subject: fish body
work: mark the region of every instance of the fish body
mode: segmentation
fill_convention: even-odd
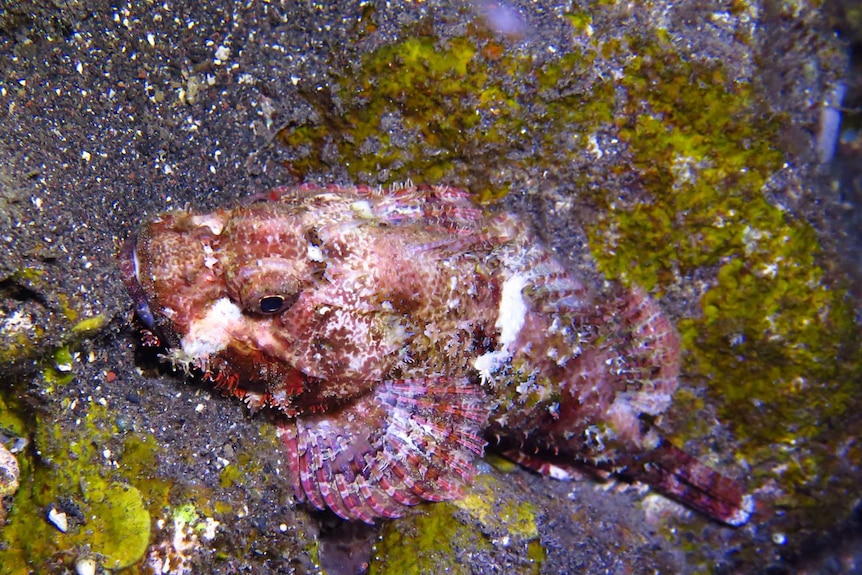
[[[151,337],[166,349],[164,357],[184,372],[199,371],[225,393],[241,398],[254,410],[266,407],[278,412],[279,435],[285,444],[296,497],[347,519],[364,521],[401,516],[409,505],[455,498],[474,475],[473,463],[489,443],[519,462],[546,472],[576,463],[645,483],[719,521],[738,526],[749,520],[754,504],[741,487],[660,438],[652,423],[669,407],[679,382],[679,339],[666,315],[642,290],[618,287],[599,296],[585,286],[512,213],[487,211],[472,202],[466,192],[448,187],[406,187],[385,191],[365,187],[303,186],[278,189],[243,205],[206,214],[173,211],[146,222],[121,252],[120,267],[138,316]]]

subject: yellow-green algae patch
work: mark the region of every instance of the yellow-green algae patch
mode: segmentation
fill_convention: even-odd
[[[192,503],[186,503],[173,509],[170,515],[173,525],[175,535],[184,531],[187,527],[197,534],[203,534],[211,528],[211,517],[207,517],[207,511],[202,509],[200,510]]]
[[[68,428],[43,416],[36,416],[34,442],[36,455],[19,455],[22,480],[6,525],[0,532],[0,574],[19,574],[41,569],[52,561],[71,565],[78,556],[96,556],[102,565],[110,569],[123,569],[132,566],[142,558],[150,538],[150,510],[157,514],[166,503],[169,485],[153,476],[157,449],[153,437],[122,436],[105,407],[90,402],[75,427]],[[64,533],[46,519],[51,508],[66,515],[69,529]]]
[[[440,573],[466,574],[472,572],[471,558],[493,553],[493,546],[503,545],[507,550],[530,559],[517,567],[515,573],[538,573],[545,558],[545,551],[540,542],[535,507],[531,503],[507,500],[499,496],[496,476],[486,474],[479,476],[463,497],[450,503],[438,503],[420,506],[419,511],[395,522],[385,524],[379,541],[376,546],[370,570],[371,574],[403,573],[407,574]]]
[[[222,488],[229,489],[242,482],[244,477],[251,476],[261,471],[252,463],[252,458],[250,454],[245,452],[239,452],[236,457],[236,461],[226,465],[219,475],[219,483]]]
[[[474,529],[462,523],[453,515],[455,508],[447,503],[422,506],[421,511],[397,522],[387,523],[375,548],[369,571],[369,575],[418,575],[428,573],[450,573],[454,575],[465,575],[471,572],[469,563],[458,562],[459,550],[465,555],[473,550],[487,550],[490,544],[483,536]]]
[[[318,124],[287,128],[278,133],[282,143],[298,151],[300,157],[292,162],[292,168],[302,174],[325,165],[326,146],[335,144],[342,163],[356,180],[373,180],[379,174],[386,174],[386,181],[395,182],[410,179],[417,183],[436,183],[452,179],[471,184],[471,190],[484,200],[499,198],[508,191],[505,173],[512,163],[509,154],[531,146],[534,138],[540,141],[545,154],[552,157],[570,138],[560,138],[561,133],[587,135],[603,122],[610,122],[613,85],[610,81],[573,82],[580,75],[586,78],[593,55],[571,53],[543,69],[536,66],[529,56],[507,49],[477,29],[471,37],[452,37],[444,42],[433,36],[420,34],[364,55],[359,73],[345,74],[338,78],[339,107],[319,95],[310,97],[322,119]],[[498,177],[497,188],[489,185],[491,175]]]
[[[8,433],[16,437],[25,437],[27,432],[27,426],[26,419],[21,415],[22,411],[22,403],[21,399],[12,393],[8,393],[7,389],[0,388],[0,432]]]
[[[782,224],[779,210],[764,200],[761,190],[769,177],[781,166],[782,155],[774,145],[777,128],[776,122],[763,120],[752,109],[752,87],[739,82],[729,83],[719,65],[687,62],[671,52],[671,47],[658,48],[653,46],[635,50],[640,54],[629,62],[622,84],[627,94],[626,115],[619,120],[619,136],[629,147],[633,159],[627,167],[635,172],[646,196],[633,205],[618,206],[611,190],[597,197],[602,212],[598,222],[589,228],[592,249],[606,275],[651,289],[672,284],[699,268],[717,264],[727,257],[745,253],[747,243],[746,229],[757,231]]]
[[[687,62],[674,54],[672,47],[659,42],[637,50],[622,83],[628,97],[628,119],[620,124],[620,138],[630,146],[633,167],[646,194],[636,202],[618,205],[611,192],[596,199],[605,206],[595,224],[588,228],[591,251],[605,275],[661,292],[705,271],[715,279],[700,300],[701,316],[679,321],[688,374],[706,383],[709,400],[737,437],[739,454],[753,463],[774,462],[772,476],[787,494],[784,505],[816,504],[818,494],[805,495],[814,483],[824,485],[828,479],[820,472],[830,454],[811,454],[829,444],[830,422],[860,406],[859,380],[862,375],[859,334],[851,305],[840,285],[828,280],[813,227],[773,205],[763,196],[763,187],[784,159],[777,147],[778,119],[761,118],[752,108],[753,88],[742,82],[728,82],[720,65]]]
[[[98,332],[107,322],[107,317],[103,314],[98,314],[98,315],[85,318],[77,322],[72,328],[72,333],[79,335],[89,335]]]
[[[478,478],[464,497],[457,499],[453,502],[455,506],[467,512],[472,518],[489,531],[502,531],[512,538],[517,541],[527,541],[537,538],[539,534],[535,520],[535,508],[529,502],[499,501],[494,488],[497,479],[491,475],[483,475]]]
[[[109,569],[121,569],[130,566],[142,558],[148,545],[150,533],[150,516],[145,506],[139,491],[131,485],[116,482],[108,484],[103,492],[87,494],[91,503],[90,510],[92,515],[94,536],[91,543],[93,551],[103,557],[102,564]],[[101,534],[101,540],[96,539],[95,533]]]
[[[19,300],[16,307],[0,310],[0,364],[19,364],[31,359],[42,360],[56,347],[66,345],[73,347],[82,339],[94,335],[107,324],[107,315],[101,314],[80,318],[82,303],[75,297],[59,290],[54,286],[55,282],[45,270],[29,267],[19,269],[0,279],[0,295],[8,295],[11,301]],[[35,311],[26,302],[34,302]]]
[[[5,310],[0,310],[0,344],[0,364],[6,365],[18,362],[33,356],[37,353],[46,333],[44,326],[32,323],[31,315],[20,309],[18,315],[14,311],[10,313]],[[4,278],[0,278],[0,285],[7,284],[24,287],[36,291],[42,289],[44,282],[43,278],[45,271],[35,268],[22,268]]]
[[[42,372],[45,385],[44,390],[49,393],[53,391],[54,386],[64,386],[74,380],[74,357],[72,352],[68,346],[62,346],[54,351],[53,357],[53,361],[47,364]]]
[[[346,166],[353,175],[372,174],[387,169],[393,180],[412,178],[427,182],[438,181],[457,169],[468,169],[466,165],[456,166],[459,161],[463,162],[480,146],[480,140],[490,142],[501,137],[493,127],[481,136],[477,129],[484,115],[501,115],[509,118],[518,108],[517,102],[498,85],[489,82],[489,75],[474,41],[464,37],[451,39],[444,45],[438,45],[438,40],[430,36],[417,36],[382,48],[364,58],[361,74],[341,79],[340,95],[347,109],[342,117],[313,126],[304,126],[283,132],[282,139],[287,145],[308,149],[307,157],[294,163],[294,168],[304,172],[320,163],[325,142],[333,136]],[[406,142],[393,142],[383,124],[391,114],[400,118],[409,136]],[[331,111],[324,105],[319,110],[331,120]]]

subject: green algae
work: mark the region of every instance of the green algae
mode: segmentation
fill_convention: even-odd
[[[199,523],[202,518],[201,514],[199,513],[194,504],[189,503],[175,507],[170,515],[175,524],[179,524],[181,526],[179,529],[187,525],[193,527]]]
[[[496,494],[495,488],[497,479],[490,475],[482,475],[476,479],[469,492],[463,497],[452,502],[457,507],[465,511],[480,525],[487,531],[494,532],[502,532],[515,540],[532,540],[538,537],[538,530],[536,524],[536,509],[528,502],[500,501]]]
[[[593,19],[592,14],[587,11],[582,11],[574,10],[566,14],[566,18],[575,30],[581,33],[591,33]]]
[[[585,77],[593,55],[569,54],[543,68],[535,67],[530,57],[507,49],[478,30],[470,37],[455,37],[443,42],[429,35],[415,36],[364,55],[359,73],[338,76],[338,106],[317,94],[309,97],[323,121],[315,125],[294,126],[280,131],[279,140],[299,153],[291,168],[302,175],[326,164],[327,147],[334,143],[343,164],[356,180],[397,182],[409,179],[417,183],[434,183],[450,180],[471,184],[471,190],[482,200],[503,197],[509,188],[506,173],[513,163],[508,156],[537,142],[540,154],[554,158],[571,138],[560,138],[562,131],[584,139],[601,123],[613,121],[608,96],[613,94],[612,82],[574,80],[580,71]],[[390,123],[398,124],[401,134],[395,138]],[[488,183],[492,175],[496,180],[495,187]]]
[[[729,86],[720,66],[687,63],[662,46],[649,48],[650,59],[635,58],[624,80],[633,116],[619,131],[634,155],[632,164],[649,196],[633,206],[615,206],[609,195],[600,219],[588,229],[592,249],[601,270],[610,277],[659,291],[705,269],[717,269],[716,282],[701,298],[701,317],[683,319],[679,326],[690,372],[704,378],[712,402],[740,440],[740,454],[760,461],[780,443],[789,448],[820,435],[825,421],[841,415],[860,398],[856,385],[862,364],[853,312],[844,292],[826,279],[816,235],[812,227],[769,203],[761,190],[782,162],[775,119],[765,120],[752,110],[753,87],[737,82]]]
[[[0,387],[0,432],[10,434],[16,437],[25,437],[27,434],[27,424],[26,419],[22,416],[23,408],[21,398]]]
[[[518,108],[518,103],[497,84],[490,82],[487,70],[483,68],[477,45],[467,38],[453,38],[442,47],[434,37],[418,36],[384,47],[364,59],[361,75],[341,79],[340,95],[347,107],[346,114],[334,120],[324,106],[321,110],[337,123],[337,131],[328,122],[312,127],[300,127],[281,134],[284,143],[293,147],[311,149],[305,159],[294,162],[294,169],[304,172],[319,164],[328,138],[335,133],[339,152],[351,173],[358,176],[387,171],[395,181],[410,178],[433,183],[456,171],[469,169],[465,162],[479,152],[481,145],[499,139],[499,122],[492,122],[489,130],[483,135],[478,131],[484,115],[514,116]],[[394,142],[383,124],[392,115],[400,118],[408,135],[407,142]]]
[[[541,567],[547,556],[547,551],[538,539],[530,541],[527,547],[527,556],[532,565],[531,573],[534,575],[541,573]]]
[[[718,274],[719,284],[702,297],[703,317],[681,321],[680,328],[686,347],[692,350],[691,363],[698,373],[709,375],[708,386],[717,403],[721,417],[732,425],[736,434],[749,449],[763,448],[770,450],[780,444],[791,447],[803,440],[818,437],[827,421],[842,414],[858,399],[859,341],[852,311],[841,290],[832,289],[822,278],[822,270],[815,265],[816,245],[809,245],[803,229],[794,234],[785,235],[783,245],[772,253],[778,268],[774,275],[759,273],[767,263],[736,259],[722,266]]]
[[[242,479],[244,473],[240,465],[232,464],[227,464],[219,476],[219,482],[222,488],[230,488],[239,483]]]
[[[4,281],[9,280],[25,285],[37,291],[38,291],[38,286],[42,285],[45,275],[45,271],[41,269],[32,267],[25,267],[17,270],[4,279]]]
[[[84,318],[76,323],[71,329],[73,334],[86,336],[98,332],[107,322],[106,316],[102,314],[97,314],[99,315]]]
[[[45,390],[49,392],[53,390],[55,386],[64,386],[73,381],[75,377],[74,370],[74,356],[68,346],[62,346],[55,350],[53,357],[53,362],[45,367],[42,372],[45,385]]]
[[[101,313],[81,319],[80,304],[74,297],[57,289],[45,270],[34,268],[21,268],[0,280],[0,296],[7,297],[19,307],[10,311],[0,312],[0,364],[21,364],[26,360],[33,359],[40,361],[65,347],[75,348],[83,339],[94,336],[107,324],[107,316]],[[53,373],[54,380],[61,377]]]
[[[79,316],[79,312],[72,303],[72,299],[65,293],[60,292],[56,294],[56,299],[59,306],[59,310],[62,315],[69,324],[73,324],[78,321]]]
[[[483,458],[484,462],[490,465],[497,471],[504,473],[512,473],[518,470],[521,467],[510,459],[505,458],[492,452],[487,452]]]
[[[760,119],[751,109],[751,87],[736,83],[729,87],[719,67],[702,64],[694,65],[668,53],[663,59],[634,58],[623,83],[630,101],[628,119],[618,132],[633,154],[631,165],[647,195],[633,206],[619,207],[614,201],[614,193],[596,197],[602,211],[598,222],[587,228],[593,251],[604,274],[650,290],[666,286],[704,266],[716,265],[724,258],[745,252],[747,228],[770,228],[780,212],[765,201],[760,189],[781,164],[782,157],[773,144],[778,126]]]
[[[228,489],[242,483],[244,477],[258,474],[262,472],[253,462],[251,454],[244,452],[239,452],[236,457],[236,461],[225,466],[219,477],[219,482],[222,488]]]
[[[38,351],[38,347],[44,333],[41,327],[34,326],[34,333],[31,335],[23,331],[18,331],[13,334],[4,334],[3,342],[3,346],[0,350],[0,363],[7,365],[21,361],[32,356]]]
[[[142,558],[150,538],[150,509],[157,514],[167,500],[169,485],[153,476],[157,449],[152,437],[122,436],[105,408],[96,403],[90,403],[74,428],[69,429],[43,416],[36,416],[34,441],[36,454],[21,454],[19,458],[22,480],[6,525],[0,533],[0,574],[25,573],[50,561],[71,561],[80,556],[95,554],[104,566],[111,569],[122,569],[132,566]],[[70,525],[64,534],[45,519],[50,508],[67,514]]]
[[[0,317],[0,350],[0,364],[7,365],[16,363],[37,355],[46,334],[45,326],[33,323],[31,316],[22,310],[18,313],[2,310],[7,312]],[[0,295],[8,295],[14,298],[22,299],[29,297],[29,292],[37,293],[44,288],[44,271],[36,268],[22,268],[0,280]],[[22,295],[18,292],[23,292],[28,295]]]
[[[121,483],[111,483],[98,495],[91,493],[88,497],[91,502],[90,511],[94,519],[91,527],[95,535],[88,540],[91,550],[103,558],[101,563],[109,569],[116,570],[131,566],[142,558],[149,542],[150,532],[150,516],[139,492],[135,487]]]
[[[438,503],[421,506],[421,511],[384,526],[369,573],[374,574],[403,573],[413,574],[428,573],[473,573],[470,559],[485,554],[493,554],[495,545],[501,544],[508,549],[521,549],[530,561],[516,569],[514,573],[538,573],[545,558],[545,551],[540,542],[535,508],[531,503],[508,500],[499,496],[499,479],[492,475],[480,475],[464,496],[450,503]]]
[[[241,485],[247,477],[264,477],[268,475],[254,449],[238,449],[235,454],[233,461],[224,466],[219,476],[219,484],[224,489],[229,489]],[[255,446],[279,445],[280,441],[277,435],[275,425],[264,425],[259,428],[259,441],[255,442]]]
[[[417,575],[425,573],[451,573],[455,575],[465,575],[471,572],[469,564],[457,561],[457,548],[466,552],[476,549],[489,549],[490,543],[473,529],[463,524],[453,516],[454,507],[449,504],[441,503],[424,506],[421,512],[399,521],[387,523],[384,527],[381,539],[376,546],[376,556],[369,569],[369,575],[403,574],[408,575]]]

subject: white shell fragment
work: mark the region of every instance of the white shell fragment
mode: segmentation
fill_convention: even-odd
[[[68,531],[68,519],[66,513],[60,511],[53,507],[48,511],[48,520],[60,531],[64,533]]]

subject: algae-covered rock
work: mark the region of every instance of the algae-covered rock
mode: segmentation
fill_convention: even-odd
[[[14,494],[18,490],[20,472],[17,460],[13,454],[0,442],[0,499],[8,495]],[[0,501],[0,528],[5,521],[5,510]]]
[[[461,499],[445,504],[422,505],[419,511],[398,521],[385,524],[375,548],[369,573],[376,574],[472,573],[476,561],[487,561],[506,566],[507,572],[527,574],[539,573],[544,559],[544,550],[539,539],[535,506],[532,502],[511,500],[511,493],[501,485],[499,475],[482,474]]]
[[[382,538],[376,545],[370,571],[371,575],[397,574],[416,575],[427,573],[452,573],[457,575],[470,573],[469,555],[489,548],[490,544],[484,536],[455,517],[451,505],[447,504],[424,506],[420,512],[396,523],[389,523],[384,527]]]
[[[735,531],[611,483],[560,484],[519,470],[489,485],[481,479],[459,504],[428,505],[404,520],[386,523],[374,570],[409,568],[413,559],[432,572],[439,567],[482,573],[539,569],[545,572],[792,572],[805,552],[853,536],[852,510],[862,483],[859,303],[847,285],[858,273],[858,232],[845,233],[842,217],[859,211],[855,197],[829,182],[814,150],[821,115],[848,65],[820,1],[484,2],[210,2],[190,4],[179,19],[172,4],[77,1],[51,4],[30,0],[0,11],[0,130],[12,144],[0,149],[0,432],[32,443],[17,454],[21,486],[5,501],[8,513],[0,538],[0,573],[71,572],[77,560],[126,561],[111,543],[124,536],[143,538],[144,522],[137,494],[156,526],[154,544],[172,545],[172,509],[189,501],[221,526],[192,562],[199,572],[315,572],[315,516],[295,505],[270,422],[160,369],[127,323],[131,306],[114,265],[117,246],[146,218],[171,208],[231,206],[246,196],[298,181],[389,184],[404,182],[454,185],[523,213],[580,277],[637,284],[652,292],[683,336],[685,373],[673,407],[658,425],[665,435],[728,475],[747,481],[759,505],[752,522]],[[858,39],[858,6],[840,1],[841,26],[848,39]],[[67,514],[66,534],[45,519],[49,508]],[[115,523],[122,508],[139,518],[127,534]],[[150,568],[132,563],[129,574]]]
[[[641,286],[654,294],[673,317],[682,337],[685,371],[674,407],[660,424],[664,433],[728,474],[746,480],[759,505],[749,530],[725,535],[688,526],[668,528],[668,538],[681,543],[690,536],[702,543],[688,547],[691,564],[707,570],[717,560],[703,549],[731,540],[742,549],[731,562],[759,561],[761,537],[780,559],[793,559],[803,546],[807,533],[838,524],[852,513],[846,490],[859,494],[858,412],[862,406],[862,351],[857,302],[848,290],[847,262],[837,257],[839,198],[824,185],[815,146],[821,115],[809,103],[823,100],[840,83],[846,60],[840,45],[821,32],[826,20],[817,3],[735,3],[722,9],[704,9],[695,2],[631,6],[612,3],[559,5],[553,23],[527,11],[540,25],[516,40],[498,32],[490,15],[452,30],[424,22],[388,42],[363,44],[348,56],[334,60],[329,83],[304,94],[313,113],[285,125],[278,135],[299,174],[316,174],[336,165],[357,181],[388,184],[405,178],[424,183],[452,182],[490,200],[508,194],[503,203],[530,212],[544,238],[599,288],[608,280]],[[770,543],[772,532],[793,533],[780,544]]]
[[[495,489],[498,485],[499,478],[487,474],[479,477],[476,482],[463,497],[453,502],[456,507],[466,512],[470,518],[477,522],[485,533],[492,534],[495,540],[505,539],[506,544],[529,542],[538,538],[539,534],[536,524],[536,509],[534,505],[526,501],[500,500]]]
[[[141,488],[152,502],[157,504],[164,495],[164,484],[150,480],[141,472],[152,465],[152,440],[148,449],[142,449],[140,441],[125,442],[129,448],[124,448],[102,405],[93,404],[72,430],[46,420],[36,418],[35,451],[37,455],[23,454],[20,461],[22,485],[17,494],[7,524],[0,534],[3,544],[0,554],[0,573],[17,573],[25,565],[43,567],[59,557],[76,557],[85,549],[96,555],[103,566],[110,569],[120,569],[134,564],[142,558],[150,538],[150,515]],[[116,457],[125,464],[121,471],[111,463]]]
[[[150,516],[139,492],[135,487],[118,483],[111,483],[102,493],[94,494],[90,510],[93,520],[91,527],[93,534],[90,544],[92,551],[102,556],[102,565],[109,569],[121,569],[136,563],[144,556],[150,537]]]

